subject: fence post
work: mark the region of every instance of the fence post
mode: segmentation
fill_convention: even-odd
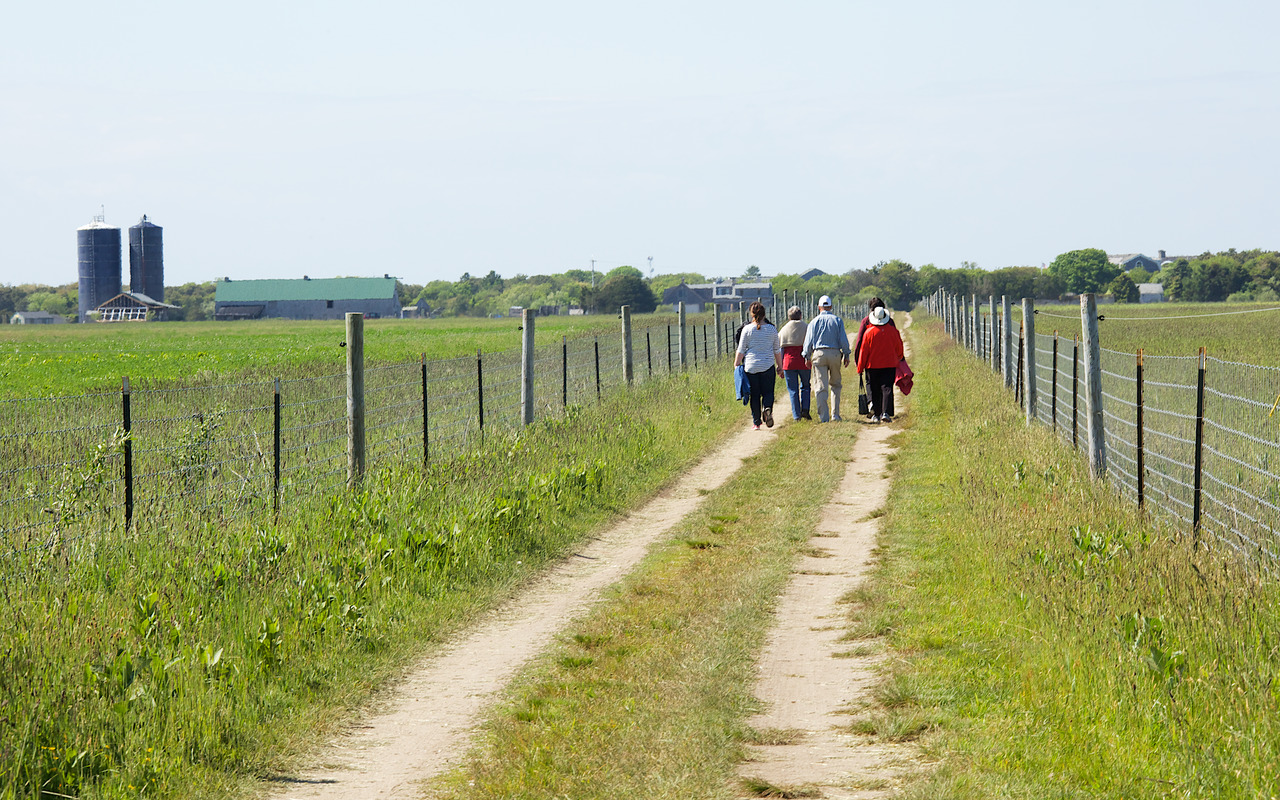
[[[1086,293],[1081,296],[1082,329],[1084,337],[1085,380],[1086,384],[1087,435],[1091,476],[1096,480],[1106,476],[1106,451],[1101,377],[1100,346],[1095,293]]]
[[[1204,436],[1204,410],[1206,357],[1205,348],[1201,347],[1199,353],[1195,439],[1193,505],[1192,523],[1194,542],[1194,547],[1198,550],[1200,543],[1200,522],[1202,503],[1202,460]]]
[[[1058,426],[1057,421],[1058,367],[1059,341],[1058,331],[1056,329],[1053,335],[1052,358],[1053,367],[1052,372],[1051,407],[1051,427],[1055,434]]]
[[[963,294],[960,298],[960,337],[959,341],[962,347],[966,349],[970,349],[970,330],[972,326],[972,322],[969,305],[969,297]]]
[[[130,527],[132,521],[134,509],[133,482],[131,406],[131,391],[128,376],[122,376],[122,425],[125,436],[123,443],[123,475],[125,499],[125,506],[124,513],[126,529]]]
[[[1073,340],[1073,363],[1072,386],[1072,443],[1073,449],[1078,449],[1078,423],[1079,349],[1080,338],[1077,334]]]
[[[679,336],[678,342],[679,350],[679,364],[683,372],[686,367],[687,356],[686,335],[686,308],[685,304],[682,300],[678,306],[678,314]]]
[[[365,397],[363,343],[363,313],[349,311],[346,315],[348,456],[348,487],[354,489],[363,477],[366,465],[365,434]]]
[[[709,357],[708,350],[708,335],[706,322],[703,325],[703,362],[707,361]]]
[[[1137,500],[1139,508],[1144,508],[1145,482],[1144,413],[1144,352],[1140,347],[1136,353],[1136,371],[1135,375],[1136,393],[1136,480]]]
[[[1030,298],[1022,298],[1022,305],[1024,324],[1024,334],[1025,340],[1024,351],[1026,363],[1024,374],[1025,385],[1024,394],[1026,401],[1026,418],[1028,425],[1038,417],[1037,401],[1037,374],[1035,328],[1034,323],[1034,300]]]
[[[602,396],[599,351],[599,344],[598,337],[595,337],[594,342],[595,379],[597,392],[597,399],[600,403]]]
[[[522,324],[521,397],[522,421],[525,426],[532,424],[534,416],[534,329],[537,310],[526,308],[522,310]]]
[[[478,402],[478,426],[481,445],[483,445],[484,439],[484,390],[481,349],[477,349],[476,361]]]
[[[721,312],[719,303],[713,303],[713,318],[716,334],[715,342],[717,355],[724,354],[722,327]]]
[[[648,373],[648,375],[651,379],[653,374],[651,347],[650,329],[646,328],[645,335],[646,333],[646,354]]]
[[[972,323],[971,327],[972,331],[970,346],[971,351],[981,357],[980,353],[981,349],[980,345],[981,317],[978,295],[972,294]]]
[[[1000,370],[999,363],[999,345],[998,341],[999,329],[996,307],[995,295],[989,295],[988,312],[990,323],[990,330],[987,343],[990,366],[997,374]]]
[[[625,382],[628,387],[632,386],[634,381],[634,367],[632,349],[631,309],[629,305],[622,305],[621,308],[623,363],[623,369]]]
[[[1018,343],[1016,372],[1015,393],[1019,405],[1023,407],[1025,400],[1024,361],[1025,337],[1025,321],[1020,324]]]
[[[1001,349],[1002,355],[1004,384],[1007,389],[1013,385],[1013,335],[1011,305],[1008,295],[1002,295],[1001,302],[1002,309],[1001,313],[1003,341]]]
[[[272,487],[273,511],[278,514],[280,507],[281,453],[281,385],[280,380],[277,376],[274,380],[273,401],[273,482]]]
[[[567,336],[562,336],[562,409],[567,409],[568,391],[568,359]]]
[[[692,363],[696,366],[698,362],[698,349],[697,324],[691,326],[692,346]]]
[[[672,326],[668,324],[667,327],[667,351],[668,373],[669,375],[672,371],[673,367],[672,350]]]

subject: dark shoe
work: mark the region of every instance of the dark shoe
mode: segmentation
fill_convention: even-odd
[[[762,409],[762,415],[765,425],[771,428],[774,424],[773,416],[771,407],[766,407]]]
[[[802,411],[800,418],[804,420],[813,421],[809,411]]]

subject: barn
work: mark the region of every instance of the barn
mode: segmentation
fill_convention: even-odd
[[[280,318],[303,320],[343,319],[348,312],[361,312],[368,318],[399,318],[402,307],[397,295],[395,278],[385,275],[380,278],[348,278],[314,279],[305,276],[301,279],[271,279],[235,280],[224,278],[215,284],[215,319],[222,320]]]

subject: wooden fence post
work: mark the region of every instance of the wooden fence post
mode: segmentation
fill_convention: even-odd
[[[678,345],[679,349],[678,356],[678,361],[682,371],[686,369],[687,354],[686,335],[686,323],[687,323],[685,302],[681,301],[678,306],[678,322],[679,330]]]
[[[999,373],[998,320],[996,310],[996,303],[994,295],[989,295],[988,306],[989,310],[990,330],[987,343],[990,366],[994,372]]]
[[[1096,301],[1096,297],[1092,292],[1081,295],[1082,330],[1084,337],[1085,393],[1087,417],[1087,436],[1091,477],[1101,480],[1107,473],[1103,401],[1101,378],[1100,348]]]
[[[365,316],[359,312],[347,312],[346,317],[348,463],[347,487],[354,490],[364,475],[366,465],[365,402],[363,321]]]
[[[723,354],[724,352],[721,312],[719,303],[713,303],[713,317],[716,334],[715,341],[716,351],[718,355]]]
[[[528,426],[534,422],[534,381],[535,377],[534,357],[535,353],[534,338],[534,329],[537,310],[526,308],[522,310],[522,326],[521,397],[522,419],[523,425]]]
[[[632,338],[631,309],[629,305],[622,305],[621,309],[623,362],[623,369],[625,382],[628,387],[632,386],[634,381],[634,368],[632,348]]]
[[[1001,311],[1003,342],[1001,347],[1003,368],[1003,377],[1005,388],[1013,387],[1013,374],[1014,370],[1013,359],[1013,339],[1012,316],[1010,298],[1006,295],[1002,295],[1001,302],[1002,309]]]

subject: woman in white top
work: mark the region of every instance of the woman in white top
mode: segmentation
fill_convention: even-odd
[[[772,410],[776,377],[781,368],[782,353],[778,331],[774,325],[765,319],[765,307],[758,301],[751,304],[750,313],[752,320],[742,330],[734,366],[744,366],[750,390],[750,404],[754,429],[759,430],[762,420],[767,427],[773,427]]]

